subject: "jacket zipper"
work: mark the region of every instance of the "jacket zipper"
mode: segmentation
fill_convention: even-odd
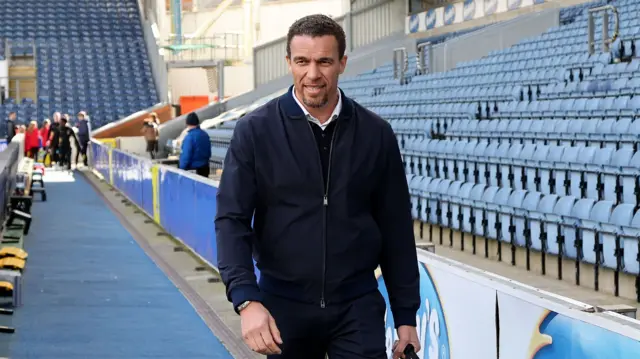
[[[323,205],[322,228],[322,276],[320,305],[321,309],[326,307],[325,296],[326,266],[326,253],[327,231],[327,212],[329,204],[328,197],[329,193],[331,173],[332,155],[337,132],[339,127],[339,123],[338,121],[332,135],[329,152],[329,156],[327,173],[326,186],[324,182],[324,178],[321,178],[321,183],[323,190]],[[321,155],[320,151],[317,147],[317,142],[316,147],[318,156],[317,157],[321,172],[324,176],[323,172]],[[315,135],[311,127],[311,123],[309,123],[309,128],[311,132],[312,136],[315,142]]]

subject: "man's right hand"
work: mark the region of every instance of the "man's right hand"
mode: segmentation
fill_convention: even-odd
[[[246,344],[254,351],[264,355],[281,354],[281,351],[278,345],[283,343],[274,319],[266,308],[259,302],[252,302],[245,308],[240,311],[241,321],[242,335]]]

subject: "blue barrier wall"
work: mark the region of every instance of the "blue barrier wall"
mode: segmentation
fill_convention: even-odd
[[[92,158],[92,165],[94,169],[98,172],[108,181],[110,177],[109,170],[109,162],[110,150],[108,147],[96,142],[91,142]]]
[[[215,233],[214,220],[216,212],[216,196],[217,188],[213,186],[213,182],[182,171],[160,166],[158,186],[159,190],[160,224],[168,232],[181,240],[211,264],[217,268],[217,253],[215,249]]]

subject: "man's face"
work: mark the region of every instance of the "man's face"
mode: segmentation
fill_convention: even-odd
[[[16,115],[15,113],[11,113],[10,115],[9,113],[9,119],[13,121],[14,120],[16,119]]]
[[[77,119],[80,121],[84,119],[84,115],[80,115],[82,114],[78,115],[77,114]]]
[[[343,73],[347,62],[347,55],[340,60],[337,39],[333,36],[328,35],[319,37],[303,36],[293,36],[290,46],[291,53],[287,60],[293,78],[297,97],[309,108],[321,108],[329,102],[330,96],[337,96],[338,76]]]

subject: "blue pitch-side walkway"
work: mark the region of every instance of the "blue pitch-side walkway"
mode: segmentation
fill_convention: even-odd
[[[26,272],[24,276],[23,306],[16,310],[13,321],[16,331],[11,341],[11,358],[20,359],[26,358],[125,359],[158,358],[189,359],[201,358],[214,359],[226,359],[232,357],[205,324],[190,304],[164,274],[143,251],[82,175],[76,174],[74,182],[47,183],[48,202],[36,202],[32,211],[34,222],[25,243],[29,256]]]

